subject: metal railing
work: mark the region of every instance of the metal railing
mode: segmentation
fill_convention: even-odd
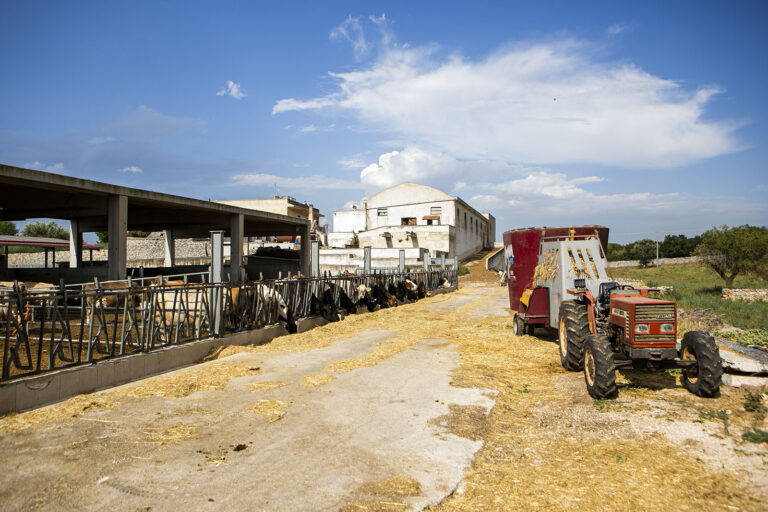
[[[285,310],[289,310],[294,320],[310,316],[312,297],[322,298],[325,290],[330,289],[332,299],[339,308],[342,291],[352,298],[355,288],[362,284],[368,287],[378,284],[386,288],[407,278],[422,283],[427,290],[434,290],[445,280],[454,286],[458,283],[456,269],[437,269],[427,271],[377,272],[362,274],[252,281],[237,285],[210,283],[207,274],[140,278],[128,280],[42,288],[38,287],[27,288],[24,283],[15,282],[12,287],[0,288],[0,339],[2,359],[0,383],[23,377],[160,349],[165,347],[272,325],[285,320]]]

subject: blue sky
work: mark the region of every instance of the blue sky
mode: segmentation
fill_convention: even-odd
[[[387,186],[404,181],[416,181],[437,187],[497,216],[498,233],[515,227],[593,223],[608,225],[617,243],[672,233],[698,234],[714,225],[768,224],[768,67],[767,4],[763,2],[327,2],[42,2],[5,0],[0,9],[0,163],[206,199],[270,198],[275,190],[315,204],[326,216]]]

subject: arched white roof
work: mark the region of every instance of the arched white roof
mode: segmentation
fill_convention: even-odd
[[[433,187],[410,182],[405,183],[399,184],[384,190],[371,197],[367,202],[368,208],[374,208],[421,202],[446,201],[457,199]]]

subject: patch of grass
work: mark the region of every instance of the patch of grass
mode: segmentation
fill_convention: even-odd
[[[718,337],[734,341],[744,346],[755,345],[768,348],[768,328],[755,328],[753,329],[745,329],[741,331],[718,331],[714,333]]]
[[[616,461],[621,463],[625,462],[625,459],[621,453],[616,450],[614,454]]]
[[[648,268],[633,267],[612,269],[613,276],[617,278],[640,279],[649,284],[672,286],[672,290],[662,294],[662,298],[675,301],[681,309],[711,309],[731,325],[745,329],[765,328],[768,323],[768,302],[756,302],[752,303],[724,300],[721,296],[724,281],[711,270],[697,263],[668,265]],[[768,280],[750,275],[740,275],[735,278],[734,288],[768,288]]]
[[[704,420],[715,419],[723,420],[727,420],[729,416],[729,412],[725,410],[711,410],[709,411],[702,411],[699,415],[700,419]]]
[[[763,399],[763,394],[760,392],[752,392],[747,390],[744,397],[744,407],[746,411],[751,412],[758,413],[765,412],[765,407],[762,403]]]
[[[744,432],[742,435],[742,439],[754,443],[768,443],[768,432],[767,432],[760,429],[754,428],[750,431]]]
[[[674,376],[682,375],[682,369],[680,368],[674,368],[670,369],[667,369],[666,372],[668,374]]]
[[[523,384],[522,388],[520,390],[521,393],[529,393],[530,391],[529,386],[531,385],[527,384]]]
[[[610,406],[614,406],[624,403],[620,401],[615,399],[593,399],[593,406],[601,411],[605,409]]]
[[[467,275],[470,273],[470,269],[465,265],[459,265],[458,271],[458,275],[460,276]]]

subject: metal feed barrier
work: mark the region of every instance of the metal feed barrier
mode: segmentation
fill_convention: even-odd
[[[184,275],[76,285],[28,289],[21,283],[14,283],[13,288],[0,288],[0,341],[3,345],[1,382],[150,351],[212,337],[216,337],[275,324],[281,320],[279,306],[282,299],[296,319],[309,317],[312,295],[321,298],[328,284],[337,307],[342,289],[350,298],[358,285],[395,284],[407,278],[424,284],[427,290],[435,290],[443,278],[453,285],[458,283],[456,269],[431,268],[427,271],[379,272],[363,274],[253,281],[238,285],[208,282],[207,274]]]

